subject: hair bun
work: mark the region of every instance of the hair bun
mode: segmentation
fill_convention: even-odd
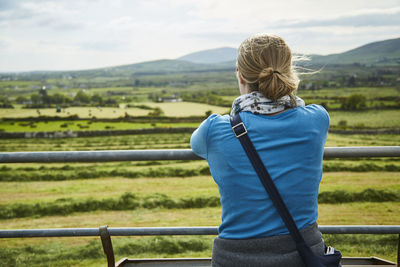
[[[264,68],[260,73],[258,77],[260,81],[261,80],[262,80],[271,76],[274,72],[273,68],[271,67],[266,67],[268,68]]]

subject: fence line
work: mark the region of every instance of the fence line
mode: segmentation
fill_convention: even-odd
[[[170,160],[203,160],[193,153],[191,149],[167,149],[165,150],[117,150],[95,151],[63,151],[41,152],[4,152],[0,153],[0,163],[29,163],[72,162],[99,162],[122,161],[137,161]],[[375,157],[400,157],[400,146],[378,146],[374,147],[326,147],[324,151],[324,158],[340,158]]]
[[[163,235],[218,235],[218,231],[217,227],[130,227],[122,228],[107,228],[111,236],[140,236]],[[0,230],[0,238],[12,238],[55,237],[95,236],[99,236],[99,228],[62,228],[58,229],[27,229],[5,230]],[[325,226],[319,226],[319,230],[324,234],[400,234],[400,225],[377,225],[373,226],[369,225],[327,225]]]

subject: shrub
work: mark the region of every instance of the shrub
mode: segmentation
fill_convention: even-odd
[[[338,122],[338,127],[343,128],[341,129],[346,129],[347,127],[347,121],[346,120],[342,120]]]
[[[347,110],[361,110],[365,108],[366,108],[366,98],[364,95],[358,94],[353,94],[344,100],[341,106],[342,109]]]

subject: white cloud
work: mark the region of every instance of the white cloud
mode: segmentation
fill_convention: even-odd
[[[279,1],[251,0],[244,2],[240,0],[110,0],[23,0],[17,1],[1,0],[0,9],[0,71],[16,70],[88,68],[131,63],[162,58],[175,58],[194,51],[225,46],[237,47],[244,38],[254,33],[261,32],[273,33],[284,37],[295,50],[305,53],[320,53],[324,54],[344,51],[369,42],[395,37],[400,31],[400,8],[398,0],[367,1],[363,0],[338,0],[334,1],[322,0],[299,1],[295,0]]]
[[[333,17],[320,19],[319,20],[313,19],[304,19],[300,21],[283,21],[279,24],[281,28],[282,27],[294,27],[299,28],[321,26],[339,26],[337,25],[352,27],[377,26],[400,25],[400,8],[394,8],[392,9],[380,9],[368,10],[360,11],[354,14]]]

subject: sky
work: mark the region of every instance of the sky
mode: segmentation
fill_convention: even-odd
[[[160,59],[173,59],[192,52],[221,47],[237,47],[247,37],[256,33],[268,33],[278,35],[285,39],[294,52],[306,54],[329,54],[343,52],[371,42],[400,37],[400,0],[272,0],[89,0],[0,0],[0,72],[43,70],[78,70],[121,65]]]

